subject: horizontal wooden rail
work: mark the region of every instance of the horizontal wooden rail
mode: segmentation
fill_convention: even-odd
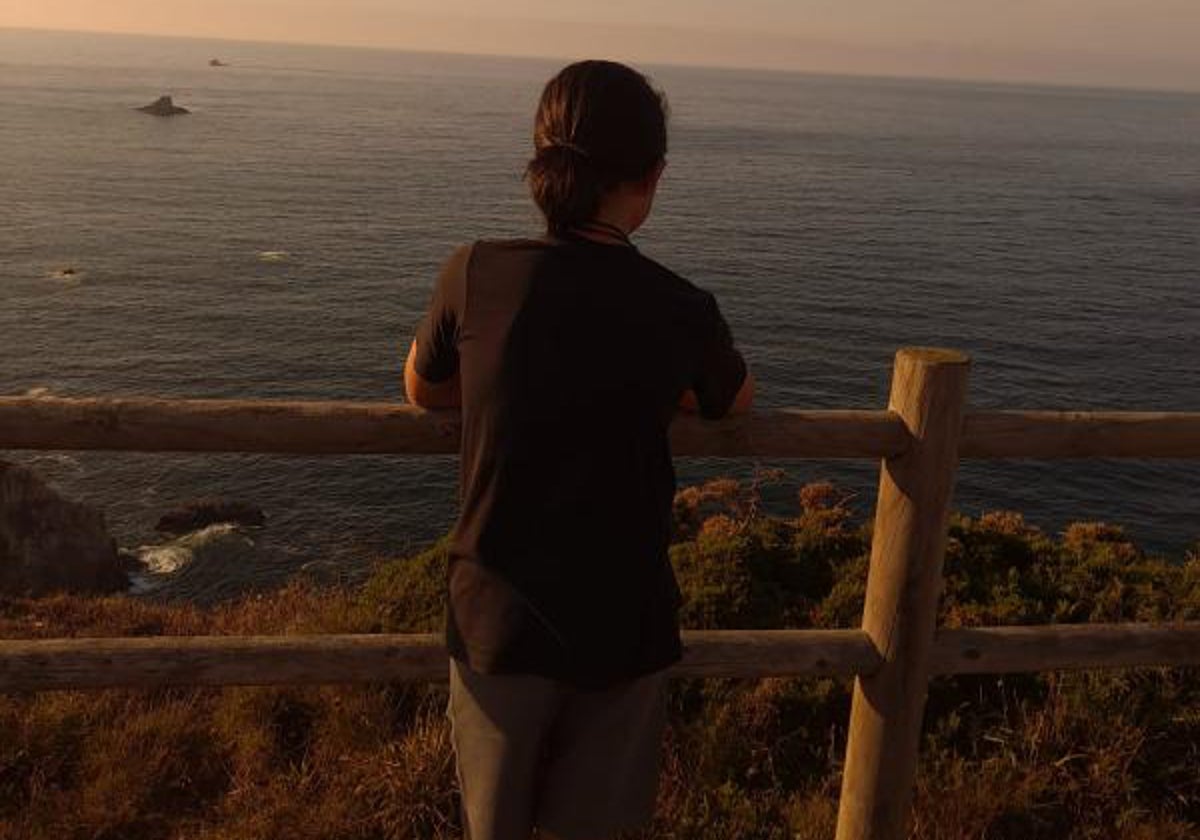
[[[109,450],[155,452],[232,452],[316,455],[341,454],[454,454],[458,451],[459,423],[456,412],[429,412],[408,405],[383,403],[102,398],[0,397],[0,450]],[[1157,412],[977,411],[966,413],[959,453],[962,458],[1200,458],[1200,412],[1161,413]],[[881,458],[899,456],[911,442],[903,421],[892,411],[773,409],[711,422],[682,414],[670,429],[674,453],[687,456],[791,458]]]
[[[959,453],[960,458],[1200,458],[1200,412],[975,411],[966,413]]]
[[[1200,666],[1200,622],[1183,622],[1176,624],[1094,624],[943,629],[936,632],[931,669],[934,674],[1004,673],[1039,671],[1165,666],[1183,667]]]
[[[0,641],[0,692],[132,687],[314,684],[446,680],[447,657],[440,634],[383,635],[231,636],[24,640]],[[1200,666],[1200,621],[1173,625],[1115,624],[951,629],[938,631],[931,653],[933,674],[1000,673],[1152,666]],[[874,674],[882,659],[862,630],[767,630],[763,631],[693,631],[684,633],[685,656],[672,672],[677,677],[718,677],[845,676]]]
[[[0,691],[34,691],[84,688],[349,683],[396,681],[442,681],[447,678],[448,660],[441,635],[404,634],[398,635],[223,636],[26,640],[0,641]],[[685,656],[674,673],[691,677],[745,677],[856,674],[875,669],[880,656],[862,630],[692,631],[684,634]]]
[[[296,402],[249,400],[200,400],[0,397],[0,449],[165,451],[317,454],[454,454],[459,449],[459,418],[456,412],[431,412],[403,404],[336,402]],[[908,445],[908,434],[901,419],[887,411],[806,411],[781,409],[711,421],[683,415],[672,425],[672,448],[679,455],[724,457],[835,458],[880,458],[899,453]]]

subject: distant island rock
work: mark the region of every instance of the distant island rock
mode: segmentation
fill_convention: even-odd
[[[160,116],[164,117],[189,114],[190,112],[188,109],[175,105],[171,96],[163,96],[149,105],[144,106],[137,108],[138,111],[156,116]]]
[[[214,58],[209,61],[209,67],[228,67],[229,65],[225,62],[217,58]]]
[[[155,526],[156,531],[173,534],[182,534],[199,530],[215,524],[223,523],[254,527],[263,526],[266,520],[264,512],[256,506],[247,503],[221,498],[206,498],[190,502],[163,515]]]
[[[0,461],[0,594],[19,597],[36,597],[56,592],[91,593],[109,593],[128,589],[130,559],[119,552],[115,541],[107,529],[103,513],[93,507],[63,498],[27,467]]]

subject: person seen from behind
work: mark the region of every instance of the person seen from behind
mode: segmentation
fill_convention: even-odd
[[[609,61],[583,61],[566,66],[545,86],[536,115],[533,156],[526,173],[532,196],[547,221],[540,238],[479,241],[456,250],[444,265],[404,366],[409,401],[425,408],[462,408],[461,509],[451,540],[446,638],[450,658],[450,716],[466,839],[478,840],[605,840],[648,823],[654,810],[666,713],[666,669],[682,657],[677,615],[681,597],[668,558],[675,481],[667,429],[679,409],[714,418],[750,408],[754,385],[714,297],[641,253],[630,238],[649,215],[668,151],[666,98],[635,69]]]

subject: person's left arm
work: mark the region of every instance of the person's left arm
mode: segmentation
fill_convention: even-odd
[[[461,407],[461,393],[458,346],[465,293],[467,263],[470,256],[470,246],[465,246],[455,251],[443,267],[436,283],[428,310],[418,327],[404,366],[404,386],[408,402],[425,409],[448,409]]]

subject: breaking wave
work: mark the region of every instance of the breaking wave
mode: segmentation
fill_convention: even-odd
[[[211,603],[232,598],[257,589],[270,588],[283,583],[299,564],[291,552],[274,545],[259,530],[228,523],[217,523],[155,545],[143,545],[133,551],[142,568],[131,576],[131,594],[169,600],[183,599],[199,603]]]

